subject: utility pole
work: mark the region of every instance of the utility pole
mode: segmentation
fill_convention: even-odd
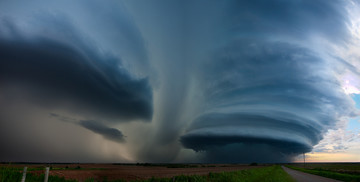
[[[305,153],[303,153],[304,165],[304,169],[305,167]]]

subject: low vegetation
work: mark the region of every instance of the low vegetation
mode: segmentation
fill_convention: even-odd
[[[308,166],[305,168],[301,167],[297,167],[289,165],[285,166],[287,167],[296,170],[304,172],[325,177],[339,180],[347,182],[360,182],[360,174],[348,173],[344,172],[346,170],[341,170],[341,168],[347,168],[347,165],[346,167],[342,166],[337,166],[337,168],[336,168],[333,166],[329,167],[329,168],[325,166],[321,167],[318,166],[314,168],[312,168],[309,166]],[[343,172],[339,172],[339,171],[343,171]]]
[[[184,175],[178,176],[171,178],[153,178],[145,180],[139,180],[135,182],[221,182],[225,181],[230,182],[255,182],[259,181],[268,182],[293,182],[294,180],[279,166],[271,166],[269,167],[259,168],[253,169],[243,170],[231,172],[211,173],[207,175],[203,176],[199,175],[192,175],[188,176]],[[116,182],[123,182],[123,180],[117,180]]]
[[[12,167],[0,167],[0,182],[14,182],[21,181],[22,177],[22,171],[23,169]],[[27,173],[26,176],[26,182],[40,182],[44,181],[44,174],[40,175],[33,174],[31,173]],[[51,182],[76,182],[76,180],[66,180],[65,178],[56,176],[49,176],[48,180]],[[30,171],[35,170],[32,168],[27,169]]]
[[[290,182],[294,180],[279,166],[268,166],[270,167],[257,168],[237,171],[231,172],[227,172],[213,173],[211,172],[207,175],[197,175],[185,176],[187,175],[176,176],[172,178],[152,178],[145,180],[138,180],[133,182],[220,182],[224,181],[231,182],[249,182],[253,181],[278,182]],[[15,181],[20,181],[22,176],[22,169],[13,167],[0,167],[0,182]],[[33,182],[44,181],[44,175],[38,175],[27,173],[26,178],[26,182]],[[74,182],[77,180],[67,180],[61,177],[53,176],[49,176],[49,181],[54,182]],[[89,178],[85,182],[97,182],[97,180]],[[110,182],[125,182],[125,180],[116,180]],[[109,181],[105,178],[100,181],[107,182]],[[170,166],[173,167],[180,167],[178,166]]]
[[[306,169],[316,169],[325,170],[342,173],[351,174],[356,174],[360,175],[360,163],[307,163],[305,166]],[[304,165],[299,163],[297,164],[292,164],[292,166],[304,168]]]

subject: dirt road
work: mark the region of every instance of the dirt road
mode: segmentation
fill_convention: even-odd
[[[298,182],[342,182],[337,180],[336,180],[319,176],[306,173],[302,172],[287,168],[287,167],[282,166],[282,168]]]

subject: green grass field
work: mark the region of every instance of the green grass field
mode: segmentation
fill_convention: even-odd
[[[243,170],[232,172],[210,173],[204,176],[198,175],[185,176],[185,175],[178,176],[171,178],[153,178],[145,180],[139,180],[135,182],[174,182],[172,181],[181,182],[221,182],[225,181],[230,182],[255,182],[259,181],[270,182],[292,182],[294,181],[279,165],[245,170]],[[2,167],[0,169],[0,182],[16,181],[20,181],[22,176],[21,169],[18,168]],[[39,176],[27,173],[26,182],[42,182],[44,179],[44,175]],[[49,182],[74,182],[77,180],[68,180],[55,176],[49,176]],[[87,182],[95,182],[95,179],[88,179]],[[124,180],[115,180],[114,182],[124,182]],[[107,181],[105,178],[101,181]]]
[[[360,163],[308,163],[304,166],[309,169],[318,169],[325,170],[342,173],[351,174],[359,174],[360,176]],[[302,167],[303,169],[304,165],[302,164],[292,164],[292,166],[298,167]]]
[[[293,182],[294,180],[284,171],[283,171],[281,167],[276,165],[276,166],[244,170],[232,172],[210,173],[206,176],[195,175],[189,176],[177,176],[173,178],[154,178],[142,181],[140,182],[170,182],[174,181],[179,182],[221,182],[225,181],[230,182],[256,182],[260,181],[267,182]]]
[[[22,173],[21,172],[23,169],[12,167],[0,167],[0,182],[20,182],[22,177]],[[35,175],[28,172],[26,175],[26,182],[43,182],[44,180],[44,174],[40,175]],[[76,180],[67,180],[64,178],[56,176],[49,176],[48,180],[50,181],[48,182],[76,182]],[[28,168],[28,171],[37,170],[39,170],[36,168]]]
[[[307,163],[306,168],[302,167],[299,167],[302,165],[297,165],[296,167],[293,165],[287,165],[286,167],[303,172],[321,176],[325,177],[339,180],[347,182],[360,182],[360,174],[358,173],[354,173],[353,171],[354,169],[358,169],[359,164],[357,164],[357,166],[352,165],[336,164],[308,164]],[[349,172],[347,174],[346,170],[347,171]]]

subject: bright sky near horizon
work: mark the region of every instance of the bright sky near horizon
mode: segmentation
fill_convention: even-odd
[[[319,147],[315,146],[314,150],[311,152],[306,154],[306,161],[311,162],[360,162],[360,116],[349,119],[347,123],[344,128],[341,128],[337,131],[331,131],[331,134],[325,136],[325,140],[320,142]],[[356,105],[356,108],[360,109],[360,94],[357,92],[353,93],[349,93],[353,99]],[[302,156],[300,156],[295,160],[298,162],[303,162]],[[343,132],[339,130],[345,130]]]

